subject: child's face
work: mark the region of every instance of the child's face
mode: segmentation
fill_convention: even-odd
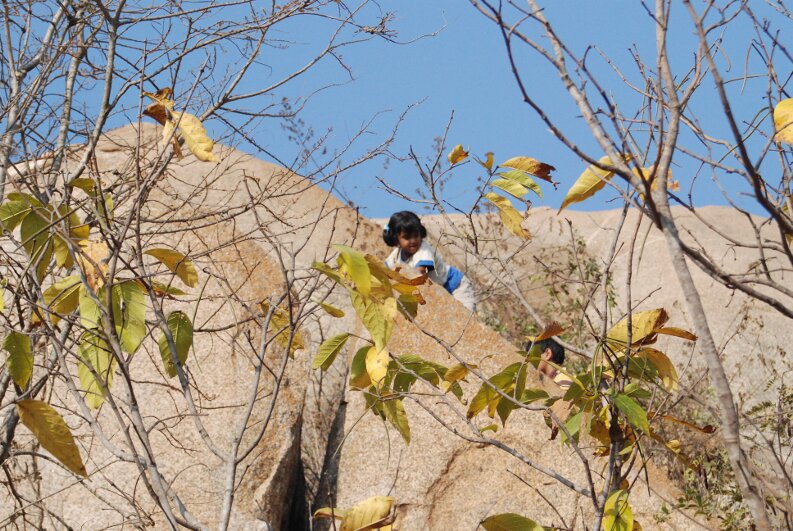
[[[405,254],[412,255],[416,253],[421,246],[422,240],[420,233],[408,234],[403,232],[399,233],[397,238],[399,247]]]

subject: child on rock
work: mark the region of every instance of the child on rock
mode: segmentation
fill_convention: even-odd
[[[409,266],[427,274],[430,280],[441,285],[469,310],[475,313],[476,307],[474,288],[469,279],[459,270],[451,266],[446,265],[437,252],[424,239],[428,233],[415,213],[408,211],[394,213],[383,231],[383,238],[386,244],[395,248],[385,262],[389,268],[394,269],[399,266]]]

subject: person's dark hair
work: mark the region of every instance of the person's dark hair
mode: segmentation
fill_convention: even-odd
[[[565,360],[565,348],[551,338],[538,341],[536,345],[539,349],[540,353],[544,352],[546,349],[551,348],[551,361],[558,365],[562,365]],[[526,345],[527,351],[531,346],[531,342]]]
[[[426,228],[422,224],[419,217],[414,213],[410,211],[401,211],[392,215],[388,223],[383,230],[383,240],[389,246],[393,247],[398,245],[398,235],[411,236],[418,233],[422,238],[426,238],[427,234]]]

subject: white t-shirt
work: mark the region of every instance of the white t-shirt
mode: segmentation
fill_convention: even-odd
[[[401,265],[416,268],[423,267],[427,268],[428,276],[434,283],[442,285],[449,293],[453,293],[460,285],[463,279],[464,275],[461,271],[451,266],[446,265],[437,252],[426,241],[422,241],[421,245],[417,252],[405,260],[399,247],[394,249],[385,262],[388,267],[393,269]]]

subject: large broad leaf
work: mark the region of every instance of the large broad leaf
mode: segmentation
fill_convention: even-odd
[[[507,167],[512,168],[526,172],[546,181],[553,183],[550,173],[556,169],[552,166],[544,163],[530,157],[514,157],[500,164],[501,167]]]
[[[89,407],[96,409],[103,403],[112,383],[116,362],[109,347],[104,339],[98,335],[88,332],[83,337],[80,344],[80,362],[78,366],[78,374],[82,388],[86,393],[85,400]]]
[[[24,248],[30,258],[31,262],[37,264],[36,271],[37,279],[41,282],[45,276],[53,254],[53,245],[50,236],[49,228],[51,224],[48,220],[49,216],[48,212],[42,209],[36,209],[25,216],[21,223],[20,230],[20,238]]]
[[[632,512],[628,500],[628,492],[624,490],[617,490],[610,495],[605,504],[604,508],[603,527],[604,531],[631,531],[634,527],[634,522]]]
[[[517,182],[512,180],[504,179],[495,179],[492,183],[493,186],[500,189],[517,198],[520,199],[528,193],[528,188]]]
[[[464,160],[468,157],[469,153],[465,150],[461,144],[458,144],[448,153],[447,158],[450,164],[454,165]]]
[[[666,390],[672,392],[676,390],[678,386],[678,375],[676,370],[670,359],[663,352],[647,347],[644,347],[635,355],[648,361],[656,368],[658,376],[660,377]]]
[[[38,400],[21,400],[16,403],[21,422],[34,434],[42,447],[48,451],[67,468],[77,475],[87,477],[87,472],[71,432],[59,413],[46,403]]]
[[[314,512],[314,518],[334,518],[342,520],[338,531],[365,531],[385,528],[394,522],[395,514],[393,510],[394,498],[385,496],[375,496],[366,499],[349,509],[321,508]]]
[[[632,314],[631,325],[631,342],[632,346],[643,344],[651,343],[655,340],[655,336],[657,329],[662,328],[669,318],[667,312],[662,308],[643,311]],[[628,339],[628,318],[626,317],[617,323],[607,334],[607,342],[615,349],[623,348],[627,345]]]
[[[509,389],[513,388],[519,369],[524,364],[516,363],[507,367],[499,373],[490,378],[487,382],[483,383],[476,395],[471,400],[467,413],[467,417],[471,419],[487,407],[492,416],[494,415],[499,402],[503,398],[496,388],[509,395]]]
[[[113,286],[112,293],[113,315],[115,327],[122,349],[131,354],[136,352],[147,333],[145,320],[147,309],[146,296],[141,286],[135,281],[125,281]]]
[[[185,365],[189,351],[193,342],[193,325],[189,318],[184,312],[178,311],[174,311],[167,316],[167,325],[172,336],[176,354],[181,366]],[[165,334],[163,333],[159,339],[159,347],[165,370],[169,377],[175,377],[177,372],[169,345]]]
[[[534,192],[542,199],[542,191],[538,184],[524,172],[520,170],[509,170],[511,171],[499,173],[498,175],[509,181],[513,181]]]
[[[319,368],[324,371],[328,369],[333,363],[340,352],[346,343],[349,337],[349,333],[344,333],[328,339],[323,342],[320,346],[317,353],[312,362],[312,369],[316,369]]]
[[[95,299],[91,297],[87,288],[82,284],[79,289],[79,301],[80,325],[87,329],[95,329],[100,327],[101,323],[101,308]],[[105,289],[103,288],[96,292],[97,298],[103,302],[105,295]]]
[[[288,348],[290,357],[294,358],[295,352],[306,348],[301,334],[292,324],[290,314],[286,311],[279,307],[274,307],[268,325],[268,334],[274,337],[276,342],[284,349]],[[266,300],[261,303],[265,316],[270,312],[270,302]]]
[[[379,350],[383,350],[387,345],[393,329],[394,320],[397,310],[397,304],[395,299],[389,298],[382,303],[370,298],[365,298],[353,290],[351,293],[351,301],[353,306],[362,322],[369,332],[375,345]]]
[[[350,379],[349,383],[351,387],[359,389],[364,389],[371,386],[371,380],[367,371],[366,362],[367,355],[371,347],[367,346],[364,346],[357,351],[353,358],[350,369]]]
[[[514,513],[501,513],[503,514],[492,515],[481,522],[481,526],[487,531],[544,531],[549,529],[538,524],[532,520]]]
[[[613,172],[603,170],[593,164],[585,170],[569,190],[559,210],[560,211],[573,203],[581,202],[592,196],[598,191],[604,187],[606,183],[613,176]],[[613,165],[612,160],[607,156],[602,158],[598,162],[602,165]]]
[[[79,243],[81,252],[78,258],[78,264],[84,273],[88,283],[95,291],[104,285],[108,272],[109,249],[106,243],[102,241],[90,241],[86,240]]]
[[[388,351],[384,349],[379,349],[376,347],[371,347],[366,354],[365,360],[366,366],[366,370],[372,383],[377,386],[381,384],[387,373],[389,358]]]
[[[780,101],[774,109],[773,115],[776,132],[775,141],[793,144],[793,99],[789,98]]]
[[[6,367],[15,384],[22,389],[25,389],[32,375],[33,367],[33,358],[29,336],[12,330],[5,338],[3,342],[3,347],[9,354],[6,360]]]
[[[0,205],[0,223],[7,231],[13,231],[31,211],[31,207],[27,204],[21,201],[8,201]]]
[[[410,431],[409,424],[402,399],[388,399],[383,402],[383,410],[388,421],[396,428],[403,438],[406,444],[410,444]]]
[[[332,247],[339,252],[338,262],[340,271],[344,273],[354,282],[356,290],[366,298],[371,290],[371,275],[368,263],[362,254],[347,246],[339,244],[336,244]]]
[[[77,308],[79,303],[79,295],[82,284],[79,275],[72,275],[54,283],[43,292],[44,303],[50,312],[52,324],[56,324],[61,319],[57,314],[64,315],[69,314]],[[32,315],[31,320],[34,324],[41,321],[40,315],[41,309],[36,309]]]
[[[566,330],[560,326],[557,322],[552,322],[543,329],[539,335],[535,336],[526,336],[526,339],[532,342],[536,343],[553,337],[561,334]]]
[[[322,302],[317,302],[318,305],[329,315],[336,318],[340,318],[345,316],[344,311],[330,304]]]
[[[529,239],[531,236],[529,232],[521,226],[524,217],[514,208],[509,200],[492,192],[489,192],[483,196],[496,206],[503,224],[511,233],[525,240]]]
[[[214,141],[208,136],[202,123],[198,118],[190,113],[173,113],[173,120],[178,123],[179,129],[189,149],[199,160],[203,161],[220,162],[219,158],[213,154]]]
[[[650,433],[647,413],[641,405],[629,396],[622,394],[617,394],[614,398],[614,402],[617,407],[625,416],[630,424],[646,434]]]
[[[188,287],[195,287],[198,282],[198,275],[195,267],[192,261],[183,254],[177,251],[166,248],[157,248],[144,251],[144,253],[153,257],[166,266],[171,271],[177,275]]]

